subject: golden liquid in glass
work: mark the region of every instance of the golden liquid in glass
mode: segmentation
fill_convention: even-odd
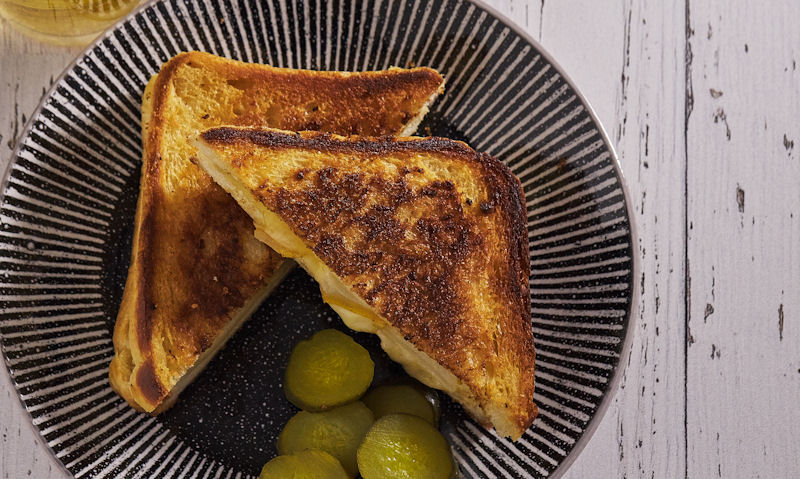
[[[0,15],[25,34],[50,43],[61,45],[83,45],[89,42],[112,23],[129,12],[138,4],[140,0],[0,0]]]

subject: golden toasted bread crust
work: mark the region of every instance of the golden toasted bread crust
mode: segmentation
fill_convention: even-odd
[[[260,293],[284,260],[276,253],[253,238],[252,219],[200,169],[189,161],[194,150],[187,141],[202,129],[222,124],[265,125],[291,129],[318,129],[343,133],[388,134],[399,132],[442,88],[442,76],[427,68],[360,73],[312,72],[241,63],[197,51],[178,55],[165,64],[152,82],[152,110],[144,120],[143,163],[131,265],[114,335],[116,355],[111,365],[110,378],[113,387],[136,408],[156,413],[182,376],[252,298]]]
[[[516,438],[530,425],[537,412],[534,403],[534,359],[529,290],[529,260],[524,197],[519,182],[505,165],[488,155],[476,152],[463,143],[441,138],[347,138],[316,132],[291,133],[272,130],[219,127],[202,133],[200,138],[217,152],[260,203],[280,217],[326,265],[410,342],[468,385],[481,407],[505,410]],[[292,169],[269,170],[268,162],[296,163]]]
[[[252,125],[268,126],[291,131],[307,130],[333,132],[341,134],[378,135],[395,134],[403,130],[405,126],[433,96],[443,92],[444,80],[436,70],[423,67],[408,69],[392,68],[386,71],[358,72],[342,72],[276,68],[266,65],[252,64],[229,60],[202,52],[191,52],[177,55],[163,66],[160,76],[165,83],[181,68],[188,67],[213,71],[226,78],[228,85],[243,92],[240,101],[232,107],[231,118],[227,119],[226,124],[247,126]],[[156,102],[154,117],[159,118],[162,103]]]

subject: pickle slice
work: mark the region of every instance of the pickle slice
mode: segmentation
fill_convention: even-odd
[[[432,391],[426,390],[423,386],[415,384],[395,384],[376,387],[361,400],[372,410],[376,420],[388,414],[404,413],[420,417],[436,427],[438,423],[439,412],[437,407],[438,399]]]
[[[357,453],[359,471],[364,479],[449,479],[453,470],[453,465],[448,444],[442,435],[428,422],[416,416],[405,414],[392,414],[383,417],[376,421],[367,434]]]
[[[299,408],[309,411],[319,411],[354,401],[361,397],[370,385],[374,372],[374,364],[367,350],[358,344],[349,336],[337,330],[327,329],[318,332],[309,339],[297,344],[291,354],[286,371],[284,388],[287,399]]]
[[[278,437],[277,448],[279,454],[288,454],[308,449],[314,449],[324,451],[338,459],[344,468],[351,476],[355,476],[358,470],[356,455],[358,448],[367,432],[374,422],[373,414],[362,402],[359,401],[318,413],[302,411],[290,419]]]
[[[290,455],[279,456],[271,460],[262,468],[259,479],[284,479],[288,478],[299,479],[349,479],[347,474],[338,460],[326,452],[314,450],[307,450]]]

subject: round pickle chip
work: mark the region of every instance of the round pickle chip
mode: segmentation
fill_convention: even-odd
[[[442,435],[428,422],[416,416],[405,414],[390,414],[377,420],[367,434],[357,453],[359,472],[364,479],[445,479],[452,477],[453,464],[448,444]]]
[[[438,425],[439,413],[434,393],[417,384],[394,384],[380,386],[375,388],[366,394],[362,400],[372,411],[376,420],[386,415],[402,413],[416,416],[425,420],[434,426]]]
[[[374,372],[374,364],[367,350],[358,344],[349,336],[337,330],[327,329],[318,332],[309,339],[298,343],[292,351],[286,371],[284,388],[287,399],[301,409],[308,411],[320,411],[354,401],[360,398],[371,384]]]
[[[288,478],[299,479],[350,479],[338,460],[326,452],[314,450],[307,450],[290,455],[283,455],[276,457],[265,464],[260,473],[259,479],[284,479]]]
[[[367,432],[374,422],[373,414],[362,402],[359,401],[318,413],[302,411],[290,419],[278,437],[277,448],[279,454],[289,454],[304,450],[311,449],[327,452],[339,461],[351,477],[356,475],[358,471],[357,460],[357,450]]]

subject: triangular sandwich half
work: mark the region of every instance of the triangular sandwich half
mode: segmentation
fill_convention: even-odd
[[[476,152],[463,143],[441,138],[390,138],[344,137],[314,132],[295,133],[268,129],[221,127],[202,132],[197,141],[199,164],[231,195],[253,219],[257,236],[281,254],[295,259],[319,282],[324,298],[351,329],[379,334],[385,351],[415,377],[430,386],[446,391],[482,424],[494,426],[499,434],[516,439],[529,427],[537,412],[534,402],[534,358],[529,291],[529,262],[524,200],[519,181],[497,159]]]
[[[204,171],[190,161],[196,152],[190,141],[202,130],[221,124],[255,125],[377,135],[413,133],[432,99],[443,89],[443,79],[435,70],[420,68],[361,73],[318,72],[275,68],[229,60],[195,51],[172,58],[148,84],[143,100],[143,162],[130,269],[114,333],[115,356],[110,365],[110,382],[113,388],[137,409],[156,414],[172,405],[178,396],[293,265],[253,237],[253,223],[226,192],[216,185]]]

